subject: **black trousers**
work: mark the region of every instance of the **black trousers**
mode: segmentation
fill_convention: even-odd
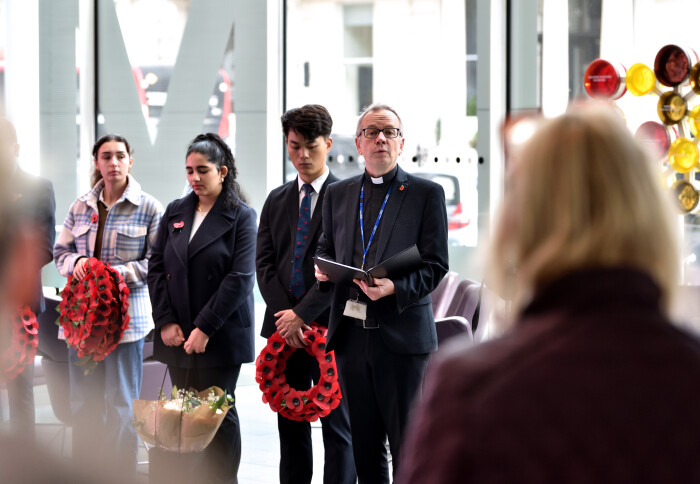
[[[227,413],[213,440],[204,451],[204,461],[207,467],[201,472],[206,474],[206,478],[202,478],[202,482],[237,484],[237,474],[241,458],[241,438],[239,418],[234,404]],[[194,388],[199,391],[203,390],[211,386],[218,386],[235,398],[235,390],[240,372],[241,364],[229,367],[223,367],[190,369],[189,374],[186,368],[168,367],[172,383],[179,388]]]
[[[325,459],[323,480],[324,484],[354,484],[356,480],[349,420],[345,404],[342,400],[340,405],[327,416],[320,419],[324,446]],[[311,429],[310,423],[293,421],[278,414],[278,426],[280,441],[280,483],[285,484],[311,484],[313,472],[313,459]],[[315,358],[300,348],[289,357],[285,371],[288,384],[298,390],[308,390],[311,386],[311,382],[317,383],[320,377],[319,368]]]
[[[385,443],[388,437],[392,460],[393,475],[398,469],[403,438],[413,401],[420,391],[428,354],[400,354],[390,351],[386,346],[378,329],[364,329],[360,327],[350,326],[343,332],[343,339],[337,342],[335,351],[339,372],[341,389],[349,411],[354,455],[359,484],[389,484],[388,462]]]

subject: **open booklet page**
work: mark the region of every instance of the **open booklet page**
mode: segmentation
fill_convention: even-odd
[[[319,257],[314,257],[314,261],[319,268],[321,272],[328,275],[330,281],[337,284],[354,285],[353,279],[358,279],[365,280],[369,286],[373,286],[372,278],[387,278],[398,277],[417,269],[424,263],[415,244],[410,247],[387,259],[371,269],[365,271],[359,268],[342,264]]]

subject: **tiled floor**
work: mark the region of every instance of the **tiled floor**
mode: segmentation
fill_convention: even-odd
[[[277,417],[261,399],[261,393],[254,379],[255,368],[253,364],[243,365],[236,392],[237,406],[241,423],[242,441],[242,458],[239,475],[239,484],[256,484],[260,483],[271,484],[278,482],[279,444],[277,433]],[[46,385],[35,386],[35,399],[38,442],[55,454],[69,458],[71,450],[70,428],[64,428],[56,418],[51,408]],[[314,476],[313,483],[322,483],[323,451],[320,423],[312,423],[312,433],[314,453]],[[148,482],[147,474],[148,470],[146,450],[140,449],[139,461],[145,461],[139,468],[140,477],[143,482]],[[266,341],[258,336],[256,340],[257,354],[262,348]],[[6,393],[2,391],[2,408],[7,410]],[[256,306],[256,312],[261,315],[264,308]]]

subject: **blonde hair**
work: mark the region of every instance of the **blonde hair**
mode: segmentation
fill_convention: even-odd
[[[679,274],[678,246],[675,222],[677,218],[671,206],[668,189],[664,189],[659,167],[654,165],[634,139],[619,117],[608,108],[591,103],[570,109],[565,115],[544,122],[529,142],[518,151],[513,162],[513,168],[490,248],[489,263],[491,285],[504,296],[513,298],[517,313],[542,286],[567,273],[583,268],[620,266],[640,269],[650,275],[660,287],[663,306],[668,312]]]

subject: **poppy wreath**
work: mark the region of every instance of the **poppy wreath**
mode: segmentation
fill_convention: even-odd
[[[305,391],[296,390],[287,384],[284,372],[287,360],[297,349],[288,345],[277,331],[272,335],[256,360],[256,381],[263,393],[262,400],[269,405],[272,410],[291,420],[312,422],[326,416],[339,405],[342,397],[338,382],[338,375],[334,352],[326,353],[326,342],[327,328],[312,322],[310,330],[303,331],[304,336],[310,344],[304,350],[317,359],[320,370],[320,378],[316,385]]]
[[[63,328],[66,342],[77,350],[78,356],[81,360],[79,364],[84,367],[86,374],[90,373],[118,344],[129,324],[128,303],[129,290],[119,272],[96,258],[89,258],[86,267],[86,276],[81,280],[71,276],[62,292],[62,300],[59,305],[60,314],[57,324]]]
[[[6,348],[1,357],[3,374],[5,379],[9,381],[13,379],[23,371],[27,365],[32,364],[37,351],[38,341],[38,323],[35,315],[28,306],[24,306],[12,317],[11,324],[11,328],[12,332],[10,340],[10,345]]]

